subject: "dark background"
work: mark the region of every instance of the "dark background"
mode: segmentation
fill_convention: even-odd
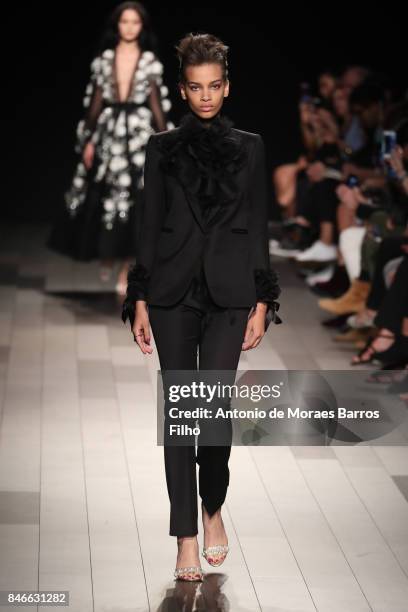
[[[205,2],[179,0],[175,2],[146,1],[159,42],[159,56],[165,67],[164,82],[169,87],[173,108],[169,117],[175,124],[186,109],[178,97],[176,83],[178,66],[174,46],[183,35],[189,32],[208,31],[220,37],[230,48],[229,57],[231,89],[224,111],[240,129],[261,133],[264,137],[271,169],[278,163],[292,160],[300,150],[297,110],[299,83],[304,80],[315,82],[319,70],[333,67],[338,70],[350,63],[363,63],[388,75],[396,94],[402,94],[407,86],[407,72],[403,65],[406,29],[405,22],[392,8],[380,14],[373,9],[357,12],[355,3],[331,3],[318,9],[316,5],[300,8],[294,4]],[[7,147],[2,209],[3,216],[14,219],[42,221],[51,219],[57,207],[63,205],[63,192],[68,186],[74,167],[75,127],[81,116],[83,94],[89,75],[89,65],[95,54],[100,32],[111,9],[119,3],[112,2],[71,2],[46,5],[15,6],[7,34],[11,36],[2,55],[6,60],[4,76],[6,83],[3,96],[8,110],[3,111],[4,129],[11,129],[11,147]]]

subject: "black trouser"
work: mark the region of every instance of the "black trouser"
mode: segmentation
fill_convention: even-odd
[[[403,259],[396,270],[395,276],[389,288],[381,302],[380,307],[374,321],[375,325],[380,328],[387,328],[395,334],[401,333],[402,322],[404,318],[408,317],[408,256],[404,255]]]
[[[196,297],[194,306],[182,303],[169,307],[149,305],[149,318],[158,353],[161,370],[237,370],[249,312],[250,308],[235,308],[229,311],[225,308],[218,307],[203,299],[198,302]],[[198,441],[197,454],[194,446],[176,446],[164,445],[165,472],[170,504],[170,535],[179,536],[195,536],[198,532],[196,464],[199,463],[199,493],[207,512],[212,516],[225,500],[229,479],[228,462],[232,446],[215,446],[201,445]],[[197,349],[199,353],[199,361],[197,369]]]
[[[372,285],[366,303],[367,308],[377,311],[387,291],[384,278],[384,266],[391,260],[403,256],[404,252],[400,246],[408,243],[408,236],[391,236],[383,239],[376,254],[374,273],[372,281]]]
[[[337,210],[339,203],[339,199],[336,192],[336,188],[341,183],[336,179],[326,178],[318,182],[311,182],[306,189],[303,185],[297,207],[297,214],[301,215],[308,219],[316,229],[320,229],[320,223],[325,222],[329,222],[333,223],[337,231]]]

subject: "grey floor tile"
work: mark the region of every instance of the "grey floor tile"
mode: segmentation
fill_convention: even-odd
[[[400,491],[408,502],[408,476],[400,475],[398,476],[392,476],[392,478]]]
[[[0,524],[39,524],[39,492],[23,491],[0,491]]]

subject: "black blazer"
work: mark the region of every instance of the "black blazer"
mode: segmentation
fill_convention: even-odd
[[[267,302],[269,318],[277,323],[282,322],[276,313],[280,304],[275,301],[281,292],[276,272],[270,268],[267,227],[268,215],[268,193],[264,146],[261,135],[232,128],[228,119],[223,118],[215,122],[211,128],[204,128],[190,115],[179,128],[151,135],[147,145],[144,176],[144,210],[135,266],[129,271],[127,295],[123,307],[122,319],[133,321],[135,300],[145,299],[147,304],[169,306],[180,300],[187,290],[197,268],[197,262],[202,258],[209,290],[215,302],[222,307],[255,307],[258,301]]]

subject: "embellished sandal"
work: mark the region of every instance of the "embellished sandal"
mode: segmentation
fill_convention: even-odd
[[[229,545],[216,545],[205,548],[203,548],[202,556],[206,559],[209,564],[213,566],[217,566],[221,565],[224,561],[229,551]],[[214,556],[220,555],[224,555],[220,558],[214,558]]]
[[[176,567],[174,571],[174,578],[177,580],[192,582],[202,581],[204,573],[200,565],[196,566],[187,566],[178,568]],[[180,537],[177,537],[177,541],[178,547],[180,544]]]
[[[354,356],[349,365],[353,365],[368,364],[374,361],[386,362],[387,359],[394,359],[396,350],[395,346],[397,342],[397,339],[395,335],[391,335],[379,333],[374,338],[370,337],[367,341],[364,346],[359,352],[356,356]],[[394,341],[389,348],[383,351],[377,351],[373,348],[372,343],[379,337],[387,338]],[[362,359],[362,356],[369,351],[368,359]]]
[[[176,580],[191,582],[198,582],[203,580],[204,572],[200,566],[192,566],[188,567],[176,568],[174,572],[174,576]]]

